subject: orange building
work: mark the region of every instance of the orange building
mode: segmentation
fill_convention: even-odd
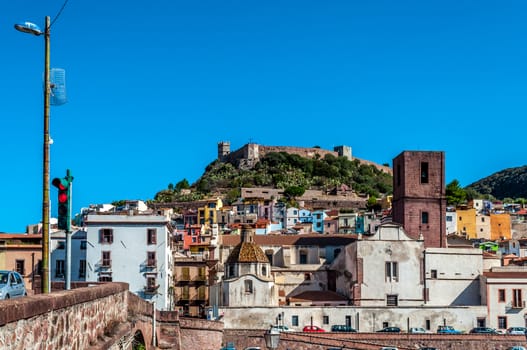
[[[24,281],[29,295],[32,290],[40,288],[40,282],[42,258],[42,234],[10,234],[0,233],[0,269],[17,271],[24,277]]]
[[[510,215],[507,213],[502,214],[490,214],[491,234],[491,240],[511,239],[511,227],[512,227]]]

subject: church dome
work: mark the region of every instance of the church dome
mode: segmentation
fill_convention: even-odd
[[[242,242],[237,245],[229,255],[226,262],[227,264],[246,263],[270,263],[267,257],[261,248],[257,244],[248,242]]]

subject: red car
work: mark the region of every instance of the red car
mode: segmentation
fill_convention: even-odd
[[[325,332],[325,330],[317,326],[306,326],[303,328],[303,332]]]

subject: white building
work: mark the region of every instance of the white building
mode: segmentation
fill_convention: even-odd
[[[224,306],[229,307],[278,306],[278,293],[271,272],[271,265],[268,258],[263,251],[254,241],[254,230],[248,224],[242,228],[241,237],[241,242],[235,246],[225,262],[224,267],[225,271],[222,280],[218,284],[211,287],[211,305]]]
[[[488,311],[487,320],[479,319],[477,324],[486,323],[482,325],[499,329],[505,329],[511,327],[525,327],[527,324],[526,301],[527,297],[527,267],[523,266],[507,266],[505,267],[494,267],[489,271],[482,274],[481,281],[481,300],[483,305],[487,305]]]
[[[88,215],[85,221],[87,236],[87,243],[86,258],[87,264],[86,281],[106,281],[125,282],[129,284],[129,290],[142,298],[156,302],[156,307],[161,310],[171,310],[169,290],[172,272],[172,260],[170,248],[170,233],[167,225],[169,220],[164,216],[142,215]]]
[[[66,245],[66,234],[62,231],[58,231],[50,233],[50,242],[49,246],[50,254],[50,281],[65,281],[65,276],[67,272]],[[86,281],[86,232],[82,230],[77,230],[71,234],[71,256],[70,281]]]

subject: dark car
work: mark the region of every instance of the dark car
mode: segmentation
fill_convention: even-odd
[[[401,331],[402,330],[398,327],[386,327],[382,329],[377,331],[377,332],[381,332],[396,333],[400,333]]]
[[[462,332],[452,327],[453,326],[441,325],[443,326],[438,326],[437,333],[440,334],[461,334]]]
[[[492,328],[488,327],[476,327],[472,329],[471,328],[470,333],[477,334],[497,334],[496,330]]]
[[[353,328],[351,326],[341,325],[332,325],[331,328],[331,332],[351,332],[356,333],[357,331]]]

